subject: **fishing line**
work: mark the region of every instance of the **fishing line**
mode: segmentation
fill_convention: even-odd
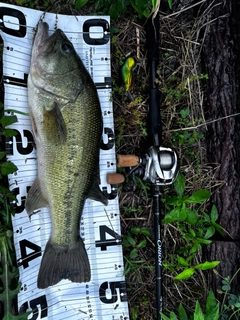
[[[34,35],[37,30],[38,22],[36,26],[34,26],[24,25],[20,23],[15,23],[11,21],[3,21],[1,18],[0,21],[0,29],[4,31],[4,27],[1,25],[9,24],[14,26],[27,28],[31,30]],[[90,33],[93,34],[100,34],[109,35],[112,33],[109,31],[98,31],[82,32],[75,30],[77,31],[72,31],[65,29],[64,28],[64,33],[72,34],[76,35],[77,34],[81,35],[86,34],[86,35]],[[52,29],[50,27],[48,31],[51,33],[53,33],[57,30],[56,29]],[[90,28],[103,28],[100,26],[93,26]],[[17,29],[13,29],[11,30],[18,31],[18,29]],[[100,15],[98,19],[101,20],[101,16]],[[39,19],[39,21],[43,21],[44,22],[43,20]],[[79,25],[80,26],[81,26],[80,22]]]

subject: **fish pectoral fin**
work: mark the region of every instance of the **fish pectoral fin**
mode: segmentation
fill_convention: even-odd
[[[33,213],[34,213],[34,210],[36,210],[40,208],[48,206],[48,202],[43,198],[41,190],[40,183],[38,178],[36,178],[27,195],[27,197],[25,203],[25,208],[30,218]]]
[[[51,139],[56,139],[61,142],[63,143],[66,141],[67,133],[65,121],[64,122],[63,116],[57,102],[54,101],[51,105],[48,105],[45,109],[44,118],[44,122],[49,125],[48,126],[49,131],[52,132]],[[57,132],[55,134],[54,130],[55,131]]]
[[[90,190],[89,195],[88,193],[88,198],[92,199],[93,200],[98,201],[105,205],[108,205],[108,200],[104,195],[100,189],[99,186],[98,182],[95,180],[91,189]]]

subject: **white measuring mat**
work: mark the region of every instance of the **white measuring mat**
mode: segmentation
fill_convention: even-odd
[[[100,100],[103,118],[103,139],[100,152],[100,168],[101,188],[109,200],[109,205],[106,207],[98,202],[90,200],[86,201],[80,227],[80,234],[84,241],[90,262],[92,276],[89,283],[73,283],[67,280],[63,280],[56,285],[43,290],[37,289],[37,275],[44,250],[51,231],[51,222],[49,208],[44,208],[29,219],[24,207],[27,192],[32,184],[37,174],[37,161],[33,141],[30,117],[16,113],[18,122],[10,126],[18,132],[17,136],[6,139],[7,159],[12,161],[18,168],[17,172],[9,176],[9,184],[18,201],[14,204],[16,213],[13,221],[14,241],[22,286],[18,298],[19,311],[32,311],[28,319],[40,319],[59,320],[63,319],[100,320],[129,320],[123,262],[121,239],[119,208],[116,185],[108,185],[106,181],[107,173],[115,172],[116,168],[113,121],[113,114],[111,101],[110,37],[110,22],[108,16],[69,16],[50,13],[45,13],[43,20],[48,23],[50,32],[58,28],[62,29],[73,44],[80,57],[94,80]],[[28,113],[27,84],[27,75],[29,71],[34,30],[43,12],[16,6],[0,3],[0,34],[4,42],[3,62],[4,98],[4,110],[12,109],[23,112]]]

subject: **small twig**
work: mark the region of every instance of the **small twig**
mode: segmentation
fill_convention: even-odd
[[[132,221],[137,220],[142,220],[146,221],[147,219],[143,217],[139,217],[135,218],[123,218],[123,220],[134,220]]]
[[[148,237],[146,237],[149,242],[151,243],[154,248],[155,248],[155,245],[152,240]]]
[[[189,7],[182,9],[179,11],[171,14],[167,16],[161,17],[162,20],[167,19],[171,17],[179,14],[192,8],[202,3],[206,2],[206,0],[202,0],[194,4],[189,6]]]
[[[223,117],[213,120],[207,121],[201,124],[195,125],[197,126],[188,127],[177,129],[168,130],[166,131],[167,133],[174,132],[184,131],[193,130],[197,129],[203,126],[209,125],[209,124],[217,122],[228,118],[240,115],[240,113],[237,113]]]
[[[136,33],[137,47],[137,54],[136,54],[138,62],[140,59],[140,31],[138,27],[136,25]]]

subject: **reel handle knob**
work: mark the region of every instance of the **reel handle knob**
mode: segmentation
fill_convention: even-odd
[[[137,166],[140,162],[140,158],[138,156],[132,155],[117,155],[117,159],[118,161],[117,166],[120,167],[132,167]]]
[[[117,173],[108,173],[107,176],[107,183],[110,184],[119,184],[124,182],[125,180],[125,176],[123,174]]]

